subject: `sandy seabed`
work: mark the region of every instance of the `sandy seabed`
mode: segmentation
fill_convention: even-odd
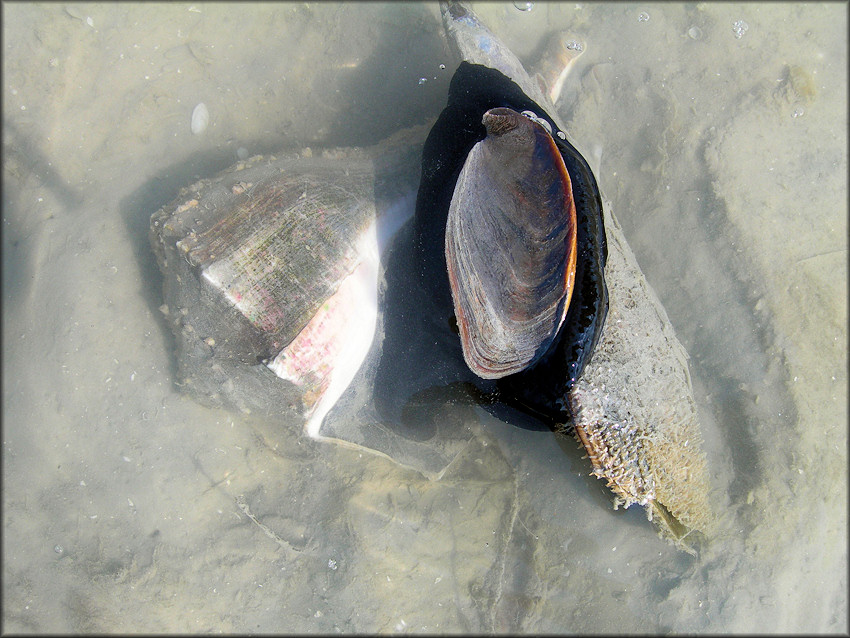
[[[303,438],[295,406],[270,406],[267,415],[205,409],[182,395],[174,382],[173,340],[159,314],[161,281],[146,237],[150,215],[186,185],[233,164],[241,147],[253,154],[306,147],[371,145],[403,127],[427,122],[439,113],[454,69],[435,4],[3,4],[3,630],[7,632],[771,632],[847,632],[847,7],[843,4],[537,4],[527,13],[504,1],[475,8],[524,61],[534,58],[544,35],[568,28],[588,43],[557,104],[572,140],[589,160],[637,258],[688,351],[710,468],[719,531],[695,558],[662,542],[637,508],[618,511],[572,440],[512,427],[476,409],[467,416],[487,425],[441,481],[431,481],[381,458]],[[200,101],[209,108],[209,127],[197,136],[190,131],[191,112]]]

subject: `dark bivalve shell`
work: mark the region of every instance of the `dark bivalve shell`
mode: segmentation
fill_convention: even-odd
[[[482,121],[488,134],[470,150],[457,181],[448,212],[445,242],[447,268],[464,358],[471,371],[484,379],[495,379],[519,372],[535,362],[548,349],[565,319],[573,289],[576,267],[576,213],[570,177],[552,136],[539,122],[506,107],[487,110]]]

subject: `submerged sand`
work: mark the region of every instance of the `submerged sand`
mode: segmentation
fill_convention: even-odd
[[[506,2],[475,7],[523,60],[534,60],[543,35],[569,28],[588,43],[558,102],[573,142],[588,157],[636,255],[688,352],[709,462],[719,533],[695,558],[660,541],[640,509],[616,510],[574,441],[500,422],[480,409],[461,408],[446,418],[469,419],[482,431],[440,481],[430,481],[387,460],[303,438],[296,406],[270,405],[265,415],[205,409],[182,395],[174,383],[173,339],[159,314],[161,281],[146,237],[149,217],[183,186],[233,164],[240,148],[255,155],[283,148],[366,145],[438,115],[454,68],[434,4],[3,4],[3,629],[8,632],[815,632],[847,632],[847,8],[841,4],[537,4],[527,13]],[[201,101],[209,108],[209,126],[197,136],[190,129],[192,112]]]

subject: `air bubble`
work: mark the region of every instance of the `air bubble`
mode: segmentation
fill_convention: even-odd
[[[418,82],[419,85],[422,85],[426,83],[427,82],[427,78],[423,77],[421,77]]]
[[[532,11],[534,4],[533,2],[528,2],[514,1],[513,4],[514,7],[519,10],[525,12]]]
[[[700,40],[702,37],[702,30],[695,26],[692,26],[688,31],[688,35],[691,39],[696,40]]]
[[[732,28],[734,34],[736,39],[741,39],[748,30],[749,26],[744,20],[738,20],[733,23]]]
[[[552,133],[552,127],[550,123],[546,120],[538,116],[533,111],[527,110],[521,113],[522,115],[544,127],[551,136]]]
[[[645,22],[649,21],[650,17],[648,13],[646,12],[641,12],[638,17],[638,21],[641,22]]]

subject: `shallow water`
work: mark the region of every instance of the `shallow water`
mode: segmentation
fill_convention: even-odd
[[[506,2],[477,6],[481,17],[525,62],[534,60],[541,35],[569,28],[588,43],[558,102],[572,140],[594,167],[600,186],[688,352],[712,476],[719,532],[695,559],[662,542],[637,508],[616,511],[573,440],[517,428],[469,406],[449,416],[474,423],[482,432],[440,481],[429,481],[384,459],[305,439],[293,406],[269,406],[269,413],[246,415],[202,408],[174,387],[173,340],[159,314],[160,280],[147,239],[148,217],[187,184],[233,164],[241,147],[252,154],[290,148],[373,144],[405,126],[424,123],[439,114],[454,69],[434,4],[4,5],[3,342],[3,626],[6,631],[500,632],[847,631],[847,294],[847,11],[845,5],[747,4],[537,4],[527,13]],[[192,112],[200,101],[209,109],[209,126],[197,136],[190,131]]]

